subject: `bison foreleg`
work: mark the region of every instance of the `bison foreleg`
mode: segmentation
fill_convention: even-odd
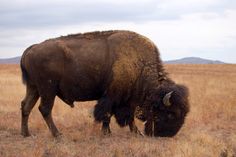
[[[104,118],[103,120],[102,129],[103,134],[106,135],[111,134],[110,125],[109,127],[111,116],[111,114],[109,113],[107,113]]]
[[[131,105],[130,111],[131,110],[130,112],[131,116],[129,123],[129,125],[130,131],[138,135],[144,136],[144,134],[140,131],[139,130],[135,123],[134,116],[135,118],[136,105],[132,104],[134,105]]]
[[[53,136],[56,137],[60,135],[61,135],[58,130],[53,121],[52,114],[51,112],[53,107],[55,96],[49,96],[51,97],[47,96],[49,97],[42,97],[41,99],[41,103],[39,107],[39,109],[45,121]]]
[[[140,131],[139,130],[135,123],[134,119],[133,121],[130,121],[129,126],[131,132],[139,135],[144,136],[144,134]]]
[[[104,97],[100,99],[96,105],[94,111],[94,117],[97,122],[101,122],[103,123],[102,126],[102,131],[104,135],[110,134],[111,132],[109,124],[110,124],[110,119],[112,115],[111,112],[112,114],[112,101],[110,101],[110,99],[106,97]]]

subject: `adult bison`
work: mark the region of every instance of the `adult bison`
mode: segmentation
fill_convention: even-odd
[[[141,119],[146,121],[145,126],[145,134],[152,136],[174,136],[181,127],[189,109],[187,88],[181,85],[176,84],[170,80],[165,72],[156,47],[149,39],[136,33],[128,31],[106,31],[102,32],[94,32],[64,36],[58,38],[47,40],[39,44],[36,44],[26,49],[21,58],[21,65],[23,81],[26,85],[26,94],[21,107],[22,113],[21,134],[29,137],[28,122],[29,115],[37,100],[41,97],[39,109],[53,136],[61,135],[53,121],[51,113],[56,95],[73,108],[73,101],[79,101],[98,100],[96,107],[95,105],[94,116],[96,121],[103,122],[102,129],[104,133],[110,133],[109,125],[111,116],[114,115],[119,125],[124,126],[129,125],[131,132],[139,133],[134,121],[135,112],[138,107],[141,112]]]

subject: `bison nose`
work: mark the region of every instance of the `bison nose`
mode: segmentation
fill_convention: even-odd
[[[168,119],[173,120],[174,119],[174,115],[170,114],[168,114]]]
[[[164,126],[158,125],[156,122],[154,125],[154,136],[159,137],[172,137],[176,135],[181,127],[182,126]]]

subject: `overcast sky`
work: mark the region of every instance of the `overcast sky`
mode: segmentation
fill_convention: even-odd
[[[231,63],[236,63],[236,0],[82,0],[84,1],[75,0],[0,0],[0,58],[4,58],[20,56],[27,47],[33,44],[41,42],[46,39],[69,34],[99,30],[122,29],[135,31],[148,37],[158,46],[163,60],[169,60],[192,56],[224,61]]]

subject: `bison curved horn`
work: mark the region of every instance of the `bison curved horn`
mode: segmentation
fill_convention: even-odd
[[[174,92],[172,91],[168,93],[164,96],[163,101],[164,105],[167,106],[171,106],[170,100],[171,94]]]

